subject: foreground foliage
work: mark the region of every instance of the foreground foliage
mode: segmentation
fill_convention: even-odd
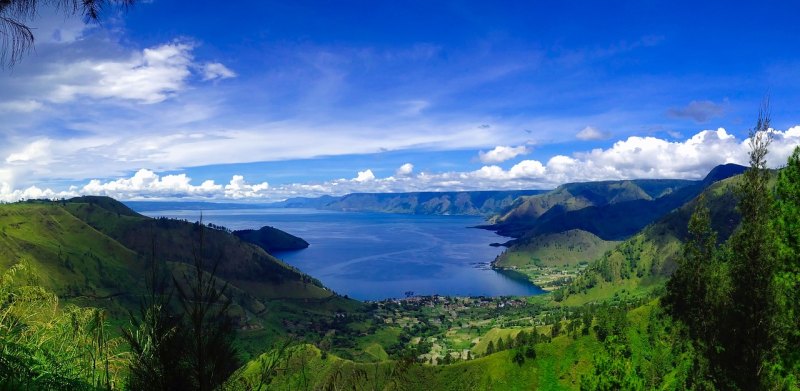
[[[105,311],[94,308],[82,308],[72,305],[60,306],[56,296],[38,285],[37,278],[25,264],[17,264],[0,277],[0,385],[0,389],[88,390],[95,389],[116,389],[122,386],[120,373],[127,364],[127,356],[122,349],[120,339],[109,337]]]

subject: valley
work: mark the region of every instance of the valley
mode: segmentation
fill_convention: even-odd
[[[729,175],[716,174],[682,206],[664,213],[628,238],[602,239],[602,227],[595,233],[566,224],[548,225],[536,221],[574,221],[573,213],[587,208],[587,199],[603,199],[594,213],[616,215],[603,209],[634,202],[653,212],[665,202],[635,191],[642,199],[619,198],[619,191],[631,193],[631,183],[603,183],[597,186],[571,187],[576,195],[561,189],[521,198],[490,219],[495,225],[475,230],[475,217],[394,215],[379,213],[257,209],[204,209],[201,222],[191,222],[197,210],[181,211],[155,208],[150,218],[106,197],[83,197],[58,201],[31,201],[0,206],[0,223],[7,268],[22,264],[34,278],[27,280],[58,295],[68,305],[105,310],[110,336],[123,337],[137,306],[155,286],[148,274],[160,267],[179,286],[192,287],[193,267],[210,276],[230,306],[226,312],[235,326],[236,355],[243,365],[225,381],[226,389],[319,389],[327,387],[366,389],[415,389],[431,385],[436,389],[575,389],[625,373],[601,373],[603,360],[614,360],[614,349],[628,349],[634,373],[651,373],[646,388],[666,384],[679,389],[680,357],[691,351],[666,317],[661,302],[670,277],[680,265],[682,243],[688,240],[687,226],[700,202],[709,207],[710,225],[724,242],[739,226],[735,189],[743,178],[728,167]],[[478,275],[508,284],[536,286],[524,293],[442,294],[450,277],[458,289],[480,286]],[[494,231],[504,232],[517,207],[530,212],[528,205],[550,206],[525,219],[529,231],[511,238],[502,249],[492,246]],[[681,181],[681,189],[664,191],[661,187],[676,183],[665,181],[644,185],[666,198],[692,187]],[[402,262],[436,258],[435,264],[404,269]],[[477,269],[472,262],[495,257],[490,268]],[[564,226],[564,231],[541,233],[543,227]],[[656,344],[658,340],[675,340],[670,346]],[[576,188],[592,188],[592,198]],[[438,285],[426,294],[429,279]],[[198,264],[198,256],[216,263]],[[661,354],[666,361],[659,362],[650,354]],[[462,269],[442,268],[450,262]],[[122,381],[122,372],[115,372],[115,381]],[[359,237],[365,244],[347,242]],[[373,299],[358,292],[371,292]]]

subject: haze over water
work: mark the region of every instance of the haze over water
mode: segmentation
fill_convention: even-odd
[[[487,265],[503,250],[488,244],[506,240],[492,232],[468,227],[483,223],[482,218],[469,216],[430,216],[322,211],[309,209],[246,209],[242,210],[204,210],[203,222],[222,225],[233,230],[254,229],[269,225],[303,238],[311,244],[308,249],[274,254],[279,258],[320,280],[328,287],[341,294],[364,300],[374,300],[403,297],[405,292],[411,291],[418,295],[498,296],[540,294],[542,290],[526,281],[519,280],[490,269]],[[141,213],[154,217],[163,216],[196,221],[201,213],[196,210],[168,210]]]

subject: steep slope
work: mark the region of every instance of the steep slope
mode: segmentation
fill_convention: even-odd
[[[511,209],[495,218],[495,222],[499,224],[505,223],[512,224],[520,221],[539,218],[553,208],[565,212],[582,209],[591,206],[600,206],[635,200],[653,200],[683,187],[691,185],[694,181],[678,180],[627,180],[623,181],[608,181],[564,184],[552,191],[545,194],[523,197],[515,202]]]
[[[606,252],[614,248],[620,242],[616,241],[606,241],[587,231],[574,229],[561,232],[520,238],[512,247],[501,254],[494,262],[494,266],[502,268],[523,268],[529,265],[558,267],[568,265],[573,265],[583,262],[589,262],[600,257]]]
[[[327,297],[332,294],[317,281],[276,259],[259,247],[243,241],[226,231],[209,228],[201,224],[169,219],[153,219],[137,214],[116,214],[122,204],[109,198],[102,197],[90,198],[82,197],[67,201],[63,207],[73,215],[136,253],[143,258],[152,257],[170,262],[190,264],[194,261],[195,253],[202,247],[202,256],[206,262],[219,262],[217,272],[221,277],[239,287],[246,287],[261,298],[284,297]],[[271,289],[258,288],[258,283],[268,282]]]
[[[191,266],[195,252],[202,253],[205,265],[220,261],[217,271],[221,284],[227,284],[227,296],[233,300],[232,312],[240,329],[242,353],[254,354],[275,339],[288,332],[303,333],[314,327],[335,322],[337,313],[358,311],[364,304],[337,295],[312,278],[274,258],[258,246],[243,241],[228,232],[185,221],[149,218],[138,214],[113,199],[102,197],[82,197],[66,201],[33,201],[0,205],[0,269],[21,262],[27,263],[41,285],[57,294],[62,300],[84,306],[102,307],[109,310],[109,321],[119,325],[126,324],[129,311],[138,309],[140,297],[146,292],[145,275],[151,259],[163,261],[178,281],[193,273]]]
[[[72,299],[99,299],[125,295],[131,291],[137,291],[143,288],[140,261],[135,252],[123,246],[113,239],[99,232],[71,214],[60,205],[48,202],[26,202],[0,205],[0,254],[0,267],[5,269],[18,262],[26,262],[41,279],[40,283],[63,298]]]
[[[675,261],[680,252],[681,244],[687,234],[687,225],[700,197],[696,197],[649,225],[640,232],[620,244],[589,265],[585,271],[559,293],[556,298],[569,297],[567,303],[576,304],[605,297],[621,289],[654,287],[666,280],[676,267]],[[728,238],[738,226],[739,216],[736,207],[735,185],[740,178],[737,176],[714,183],[701,193],[710,210],[712,227],[718,232],[718,240],[722,242]]]
[[[550,193],[521,200],[519,205],[502,216],[495,219],[495,225],[490,227],[500,234],[519,238],[523,236],[533,237],[539,235],[562,232],[573,229],[578,229],[590,232],[605,240],[622,240],[638,232],[648,224],[672,210],[679,207],[694,198],[710,185],[719,180],[744,172],[744,167],[730,164],[717,167],[702,181],[645,180],[589,183],[565,185]]]

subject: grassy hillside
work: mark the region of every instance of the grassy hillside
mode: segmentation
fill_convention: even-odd
[[[687,233],[686,226],[699,198],[698,197],[669,213],[643,230],[614,248],[592,263],[572,282],[560,292],[556,293],[555,298],[560,299],[570,296],[569,303],[574,304],[603,298],[621,289],[655,289],[669,277],[675,268],[675,260]],[[730,236],[739,223],[739,216],[735,209],[736,199],[734,188],[739,176],[720,181],[707,188],[702,194],[711,212],[712,227],[718,232],[718,239],[721,243]]]
[[[616,241],[606,241],[589,232],[575,229],[557,233],[531,236],[527,236],[515,241],[513,247],[499,256],[494,265],[500,267],[511,267],[522,268],[530,266],[556,266],[575,265],[581,262],[587,263],[600,257],[607,251],[612,249],[620,242]]]
[[[446,390],[528,390],[533,389],[566,390],[579,389],[580,375],[590,370],[593,353],[602,348],[593,336],[582,336],[575,340],[570,337],[558,337],[548,343],[536,344],[537,357],[516,365],[512,360],[514,350],[507,350],[484,357],[448,365],[430,365],[393,361],[386,361],[375,363],[360,363],[323,353],[313,346],[305,345],[298,347],[284,360],[276,359],[273,351],[249,363],[233,376],[229,383],[232,390],[244,390],[257,386],[262,379],[267,379],[265,390],[289,389],[301,390],[332,389],[410,390],[415,389]],[[272,376],[263,376],[271,360],[277,360],[280,370],[274,371]]]
[[[362,307],[361,303],[338,296],[310,277],[278,260],[259,247],[241,240],[226,231],[178,220],[153,219],[140,215],[118,202],[106,197],[82,197],[58,202],[37,201],[0,205],[0,267],[5,269],[23,261],[40,280],[40,284],[68,302],[109,309],[112,323],[123,324],[127,321],[128,311],[137,309],[139,297],[145,292],[145,273],[150,259],[165,261],[178,281],[192,270],[186,266],[194,261],[194,252],[199,252],[201,236],[204,262],[210,267],[212,262],[219,261],[217,273],[223,283],[228,283],[227,294],[234,301],[233,314],[237,318],[243,340],[242,351],[248,354],[257,353],[286,332],[305,333],[308,329],[334,322],[337,312],[356,312]]]
[[[580,209],[591,206],[598,206],[636,200],[653,200],[683,187],[693,184],[693,181],[677,180],[626,180],[624,181],[606,181],[564,184],[552,191],[545,194],[523,197],[515,202],[512,208],[494,219],[498,223],[512,223],[516,221],[534,219],[538,218],[554,208],[564,212]]]
[[[625,346],[625,357],[615,357],[627,362],[630,370],[635,370],[641,378],[644,389],[662,388],[679,389],[676,377],[681,376],[682,345],[674,339],[679,338],[669,320],[660,316],[658,300],[652,300],[631,307],[623,302],[616,302],[615,307],[598,307],[591,318],[591,326],[582,331],[568,332],[531,344],[533,354],[529,353],[520,359],[519,354],[522,350],[516,347],[469,360],[461,360],[451,364],[432,365],[418,362],[411,357],[397,360],[386,360],[370,363],[356,362],[323,352],[311,345],[298,345],[285,351],[271,351],[243,366],[229,381],[230,389],[241,390],[258,388],[270,390],[293,389],[347,389],[402,390],[430,389],[441,390],[577,390],[596,373],[608,380],[608,376],[621,374],[604,372],[597,364],[608,360],[618,346]],[[527,328],[491,329],[481,338],[486,341],[514,335]]]
[[[26,263],[34,274],[39,277],[41,285],[66,299],[78,302],[92,302],[96,305],[112,308],[118,314],[122,313],[117,303],[130,299],[130,295],[143,289],[141,263],[136,253],[109,237],[104,235],[71,214],[62,206],[52,203],[29,202],[0,205],[0,260],[0,268],[5,270],[17,263]]]

